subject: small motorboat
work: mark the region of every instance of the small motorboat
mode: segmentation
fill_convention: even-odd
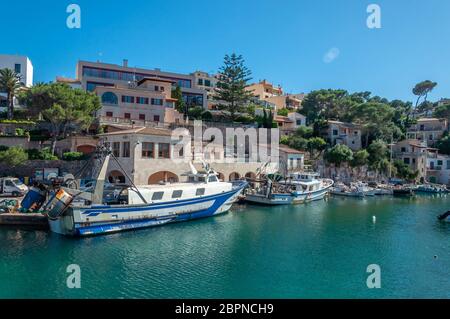
[[[412,188],[408,187],[394,187],[393,190],[393,195],[396,196],[413,196],[414,194],[414,192]]]
[[[418,187],[414,190],[417,192],[424,193],[433,193],[438,194],[447,193],[448,191],[445,186],[436,184],[424,184],[417,186]]]
[[[448,211],[438,216],[438,219],[439,221],[450,222],[450,211]]]
[[[342,183],[336,183],[334,187],[331,188],[330,194],[338,196],[357,197],[364,197],[366,196],[363,190],[355,187],[349,187]]]

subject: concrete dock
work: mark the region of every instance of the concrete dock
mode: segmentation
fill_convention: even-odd
[[[3,214],[0,214],[0,226],[26,226],[27,228],[46,229],[49,227],[47,217],[41,214],[29,213],[7,213]]]

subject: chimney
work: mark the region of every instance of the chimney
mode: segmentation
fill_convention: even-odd
[[[128,60],[127,59],[123,59],[123,67],[128,67]]]

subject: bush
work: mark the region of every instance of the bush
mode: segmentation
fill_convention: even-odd
[[[9,147],[5,145],[0,145],[0,152],[1,152],[5,151],[9,149]]]
[[[87,157],[86,156],[84,153],[78,152],[67,152],[63,154],[63,160],[68,161],[72,161],[83,160]]]
[[[50,148],[44,148],[41,150],[33,149],[27,150],[29,160],[58,160],[58,157],[54,155],[51,154],[51,152]]]
[[[7,150],[0,152],[0,162],[6,163],[8,165],[14,167],[20,165],[24,163],[28,160],[28,154],[25,152],[23,148],[18,146],[13,146],[15,147],[8,148]]]
[[[288,116],[289,112],[289,110],[285,108],[281,108],[283,109],[279,109],[277,112],[277,115],[282,116]]]

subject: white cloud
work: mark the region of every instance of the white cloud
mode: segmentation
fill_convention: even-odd
[[[338,48],[334,47],[333,47],[324,55],[323,60],[324,63],[329,63],[333,62],[337,57],[338,59],[339,53],[340,55],[340,51]]]

